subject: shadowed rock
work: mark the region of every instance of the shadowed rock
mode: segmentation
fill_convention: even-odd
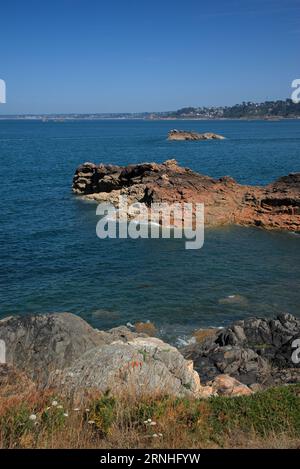
[[[186,358],[193,360],[195,368],[200,374],[202,382],[208,382],[219,374],[227,374],[250,386],[256,383],[267,385],[296,382],[300,382],[300,364],[294,363],[292,357],[294,350],[292,346],[294,340],[300,338],[300,320],[289,314],[281,314],[275,319],[252,318],[239,321],[221,330],[216,330],[214,335],[208,337],[200,343],[192,344],[180,350]]]
[[[69,313],[56,313],[58,314],[13,316],[0,320],[0,337],[6,344],[6,361],[20,370],[24,371],[31,377],[43,383],[47,379],[51,370],[68,367],[87,351],[97,346],[104,345],[116,340],[125,340],[137,336],[126,328],[116,328],[108,332],[99,331],[93,328],[81,318]]]

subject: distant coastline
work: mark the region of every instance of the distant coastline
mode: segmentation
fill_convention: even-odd
[[[0,120],[15,120],[38,121],[46,122],[49,121],[58,121],[56,122],[84,120],[86,121],[109,120],[151,120],[149,121],[168,120],[174,121],[181,120],[244,120],[261,120],[274,121],[286,119],[300,119],[300,103],[295,103],[290,99],[285,100],[267,101],[261,103],[245,102],[231,106],[207,107],[187,107],[179,109],[175,111],[155,112],[125,113],[66,113],[44,114],[26,114],[0,115]]]

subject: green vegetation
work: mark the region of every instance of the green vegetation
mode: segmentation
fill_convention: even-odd
[[[170,113],[164,113],[164,117],[187,118],[230,118],[228,119],[241,118],[255,119],[264,118],[287,118],[300,117],[300,103],[296,104],[290,99],[285,100],[269,101],[261,103],[245,102],[231,106],[221,107],[186,107]]]
[[[2,448],[61,448],[65,447],[82,448],[92,447],[105,448],[146,447],[174,448],[245,447],[300,447],[300,385],[291,385],[271,389],[248,396],[230,397],[213,397],[207,400],[201,399],[174,398],[166,396],[138,399],[124,397],[117,399],[108,394],[90,397],[79,405],[65,397],[52,396],[38,393],[22,400],[2,398],[0,404],[0,444]]]

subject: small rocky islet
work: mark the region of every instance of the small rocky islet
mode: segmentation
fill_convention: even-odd
[[[183,141],[192,141],[213,140],[224,140],[225,138],[224,136],[210,132],[200,133],[196,132],[173,129],[168,134],[168,140]]]
[[[200,398],[205,398],[216,395],[234,396],[251,394],[256,391],[279,384],[290,384],[300,382],[300,365],[295,358],[300,348],[295,350],[294,341],[300,339],[300,319],[288,314],[281,314],[272,319],[254,318],[238,321],[222,329],[210,330],[210,334],[204,334],[202,340],[179,349],[155,337],[121,326],[105,331],[96,330],[78,316],[68,313],[11,316],[0,320],[0,336],[6,345],[6,364],[0,365],[0,391],[10,395],[25,393],[33,388],[58,389],[65,394],[83,398],[89,390],[96,390],[104,393],[108,391],[115,395],[128,393],[139,396],[164,394]]]

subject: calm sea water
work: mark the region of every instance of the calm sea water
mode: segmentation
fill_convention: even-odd
[[[206,230],[204,247],[198,251],[186,251],[183,240],[100,240],[95,235],[96,222],[95,205],[76,198],[71,191],[72,178],[75,168],[81,163],[87,161],[123,164],[151,161],[161,162],[175,157],[180,164],[215,177],[229,174],[244,184],[266,184],[278,177],[294,171],[300,171],[300,121],[266,122],[170,122],[118,121],[54,123],[0,121],[0,161],[1,169],[0,202],[1,223],[0,228],[0,316],[38,312],[55,312],[68,311],[81,316],[97,327],[106,328],[139,320],[151,320],[161,329],[163,336],[173,341],[188,334],[195,328],[211,325],[221,326],[233,320],[253,315],[269,316],[284,311],[300,315],[300,237],[288,233],[268,232],[253,228],[226,227]],[[194,142],[167,142],[166,134],[174,126],[178,128],[221,133],[227,137],[226,141]]]

